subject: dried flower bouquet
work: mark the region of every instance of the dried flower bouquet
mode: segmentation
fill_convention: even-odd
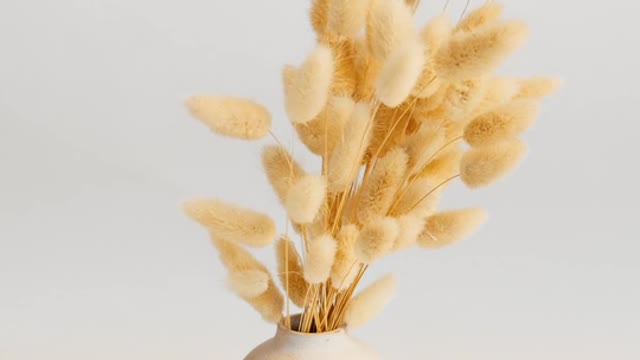
[[[252,141],[272,135],[277,144],[265,146],[262,156],[265,173],[286,212],[295,234],[278,236],[275,247],[281,291],[268,269],[251,255],[247,248],[270,246],[277,236],[275,224],[269,216],[216,199],[188,201],[184,208],[189,216],[207,228],[227,271],[230,288],[270,322],[282,322],[291,329],[291,303],[301,309],[301,317],[294,330],[302,332],[327,332],[343,326],[360,326],[378,313],[393,296],[396,279],[388,274],[360,292],[355,291],[367,269],[382,257],[417,246],[432,249],[449,245],[471,234],[485,219],[485,212],[478,208],[438,211],[440,194],[457,178],[471,188],[486,186],[503,176],[519,162],[526,150],[518,135],[530,127],[538,112],[539,100],[553,91],[558,83],[550,78],[517,78],[495,75],[496,68],[526,39],[527,27],[520,21],[502,20],[502,5],[490,1],[452,24],[445,14],[437,16],[419,30],[414,25],[414,12],[420,1],[384,0],[314,0],[310,18],[319,44],[300,66],[285,66],[282,73],[287,114],[302,143],[323,161],[317,172],[304,169],[270,131],[271,117],[266,108],[250,100],[221,96],[192,96],[186,103],[192,115],[218,134]]]

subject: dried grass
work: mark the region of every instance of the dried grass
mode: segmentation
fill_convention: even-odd
[[[504,176],[524,155],[526,146],[517,138],[531,126],[537,114],[539,100],[554,91],[559,82],[545,77],[517,78],[499,76],[493,72],[523,41],[528,31],[522,22],[502,19],[503,8],[493,1],[463,15],[457,24],[451,24],[446,15],[439,15],[416,32],[413,15],[420,0],[314,0],[311,4],[311,21],[319,43],[300,67],[286,66],[283,71],[285,108],[301,142],[319,159],[320,168],[309,175],[271,131],[271,117],[265,108],[247,99],[205,96],[192,98],[186,103],[193,115],[219,134],[253,141],[270,134],[278,144],[266,146],[262,154],[263,170],[287,214],[287,229],[291,224],[296,234],[285,233],[276,243],[277,274],[287,302],[268,271],[245,247],[270,245],[276,235],[275,223],[266,215],[217,200],[192,201],[184,206],[188,215],[208,229],[228,274],[229,288],[256,309],[267,322],[280,322],[291,329],[290,302],[303,310],[297,332],[322,332],[364,324],[377,314],[392,297],[396,282],[394,276],[386,276],[357,294],[357,289],[369,268],[381,258],[418,245],[429,250],[446,246],[471,235],[487,217],[483,210],[475,208],[438,212],[439,201],[456,178],[469,188],[485,186]]]

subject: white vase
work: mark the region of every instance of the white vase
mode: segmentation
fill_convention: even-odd
[[[345,328],[323,333],[302,333],[290,330],[279,323],[275,336],[258,346],[245,357],[244,360],[381,360],[381,357],[369,347],[350,336]],[[292,322],[295,318],[296,317],[292,317]]]

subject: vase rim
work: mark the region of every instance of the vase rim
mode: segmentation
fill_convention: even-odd
[[[285,326],[285,322],[286,316],[278,324],[278,332],[289,335],[302,336],[310,336],[308,337],[320,336],[344,334],[347,332],[347,328],[344,325],[334,330],[324,332],[310,333],[302,332],[291,329]],[[294,314],[289,316],[293,323],[299,323],[299,320],[302,314]]]

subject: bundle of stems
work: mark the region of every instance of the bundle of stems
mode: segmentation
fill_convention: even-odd
[[[492,1],[467,14],[454,24],[442,13],[418,29],[414,24],[414,12],[420,1],[386,0],[313,0],[310,19],[317,36],[317,46],[299,66],[286,65],[282,73],[286,112],[302,143],[323,161],[317,172],[306,171],[271,132],[271,115],[264,107],[250,100],[232,97],[200,95],[186,101],[191,113],[218,134],[252,141],[272,135],[277,144],[265,146],[262,157],[265,173],[286,212],[295,234],[278,235],[273,221],[266,215],[216,199],[190,201],[185,204],[186,213],[207,228],[229,274],[230,289],[255,308],[267,322],[279,322],[299,332],[326,332],[345,326],[359,326],[373,317],[391,300],[397,280],[388,274],[360,292],[356,291],[368,268],[381,258],[414,247],[433,249],[452,244],[471,234],[487,217],[479,207],[439,211],[438,203],[447,186],[458,178],[471,189],[489,185],[515,167],[526,151],[519,135],[530,127],[538,113],[538,102],[555,89],[558,81],[548,78],[520,78],[497,75],[496,70],[526,39],[527,27],[520,21],[502,19],[502,5]],[[268,269],[251,255],[247,248],[271,245],[276,240],[277,274],[282,292]],[[291,322],[292,307],[300,307],[299,321]]]

